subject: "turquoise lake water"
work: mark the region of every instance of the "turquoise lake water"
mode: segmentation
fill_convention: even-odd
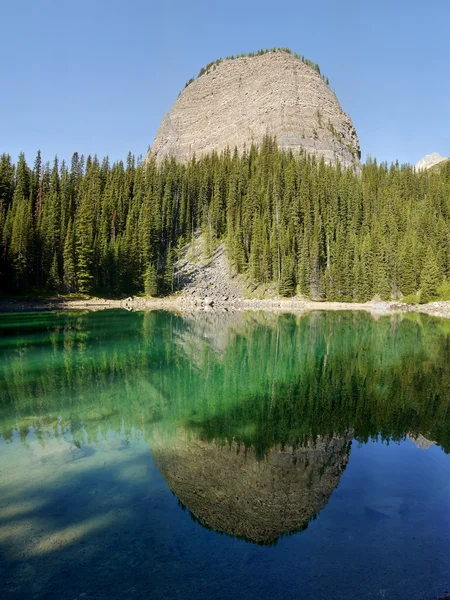
[[[32,313],[0,315],[0,597],[14,599],[151,598],[366,599],[435,600],[450,590],[450,322],[415,314],[378,317],[353,312],[313,313],[302,316],[261,313],[202,312],[180,316],[167,312],[104,311],[93,313]]]

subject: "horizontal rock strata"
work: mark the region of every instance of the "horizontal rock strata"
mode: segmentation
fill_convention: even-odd
[[[284,149],[301,150],[323,157],[328,164],[335,164],[338,159],[343,166],[359,168],[360,147],[356,131],[349,116],[344,113],[334,93],[315,70],[292,55],[285,52],[276,52],[257,56],[225,60],[186,87],[178,98],[170,112],[163,118],[151,149],[158,162],[167,156],[172,156],[181,161],[188,161],[194,156],[199,157],[214,150],[219,153],[228,147],[232,152],[236,146],[240,154],[254,143],[259,145],[266,134],[276,138],[279,146]]]

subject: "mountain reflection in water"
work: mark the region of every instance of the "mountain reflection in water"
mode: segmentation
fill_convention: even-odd
[[[272,544],[284,535],[305,529],[310,521],[326,504],[347,464],[352,439],[322,438],[302,447],[273,447],[263,459],[258,459],[253,447],[242,448],[234,442],[223,445],[204,442],[197,438],[188,439],[182,429],[169,443],[153,438],[151,444],[154,461],[171,490],[199,523],[208,528],[260,544]]]

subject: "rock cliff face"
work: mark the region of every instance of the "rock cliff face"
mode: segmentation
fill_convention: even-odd
[[[185,432],[178,431],[177,436],[168,443],[154,434],[150,443],[155,463],[172,491],[202,525],[233,536],[242,537],[255,543],[264,544],[274,543],[280,536],[305,528],[310,520],[325,507],[347,464],[350,450],[351,436],[344,438],[318,438],[316,442],[301,448],[274,447],[264,460],[259,461],[253,448],[241,448],[234,442],[223,446],[186,436]]]
[[[334,165],[338,159],[344,167],[359,168],[360,147],[356,131],[349,116],[344,113],[334,93],[315,70],[292,55],[285,52],[274,52],[263,55],[224,60],[186,87],[180,95],[169,113],[163,118],[151,149],[158,162],[168,155],[182,161],[189,161],[195,154],[197,158],[214,150],[219,153],[228,147],[232,152],[236,146],[240,153],[254,143],[259,145],[266,134],[276,137],[279,147],[296,151],[303,149],[309,153],[324,157],[327,163]]]
[[[443,157],[436,152],[425,156],[417,162],[415,166],[416,170],[425,170],[430,168],[439,163],[449,160],[447,157]]]

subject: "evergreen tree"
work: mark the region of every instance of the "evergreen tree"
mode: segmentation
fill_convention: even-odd
[[[76,265],[78,288],[81,293],[89,293],[92,288],[93,277],[94,237],[93,208],[89,194],[87,191],[81,200],[79,209],[76,214],[75,229]]]
[[[240,157],[236,149],[190,161],[186,166],[168,158],[158,165],[152,157],[142,163],[129,154],[125,163],[73,155],[70,169],[56,160],[51,168],[38,153],[32,171],[21,154],[15,166],[7,154],[0,156],[0,289],[7,291],[26,290],[27,286],[89,293],[130,294],[149,290],[166,293],[173,291],[175,247],[203,232],[206,254],[212,254],[218,243],[225,242],[230,268],[254,283],[275,283],[280,294],[295,294],[296,284],[302,294],[317,299],[366,301],[377,294],[384,298],[414,293],[420,285],[423,300],[436,297],[438,284],[450,275],[450,167],[418,174],[409,166],[379,164],[369,157],[360,174],[330,166],[310,155],[279,151],[276,141],[266,136],[259,149],[253,144]]]
[[[13,269],[16,288],[21,291],[30,283],[31,267],[30,260],[32,253],[33,233],[32,224],[31,185],[31,178],[30,171],[26,163],[24,154],[22,152],[19,157],[16,173],[15,189],[8,217],[9,222],[5,222],[6,236],[6,243],[9,261]]]
[[[49,288],[52,290],[59,291],[60,285],[59,268],[57,255],[55,250],[53,257],[52,263],[49,275]]]
[[[154,264],[150,263],[147,268],[145,275],[145,291],[146,295],[154,297],[158,295],[158,286],[157,273],[156,268]]]
[[[282,264],[281,277],[279,283],[279,291],[280,295],[288,297],[289,296],[293,296],[295,291],[294,268],[293,262],[292,258],[288,256],[283,260]]]
[[[434,253],[430,245],[428,247],[421,275],[420,287],[421,293],[421,302],[428,302],[437,298],[438,288],[441,282],[441,276]]]
[[[415,253],[413,245],[409,235],[408,234],[399,249],[400,277],[400,288],[403,295],[407,295],[412,294],[417,291],[418,285],[416,272],[417,272]]]
[[[174,254],[170,245],[169,246],[167,253],[165,266],[164,271],[163,281],[165,290],[169,293],[172,293],[174,289]]]
[[[73,225],[70,218],[68,225],[64,244],[63,259],[63,280],[64,288],[67,293],[71,293],[77,290],[76,269],[75,240]]]
[[[28,199],[17,194],[13,200],[14,210],[12,214],[12,228],[9,249],[9,256],[14,269],[17,288],[22,291],[29,282],[28,273],[29,261],[31,253],[32,225],[31,203]]]

